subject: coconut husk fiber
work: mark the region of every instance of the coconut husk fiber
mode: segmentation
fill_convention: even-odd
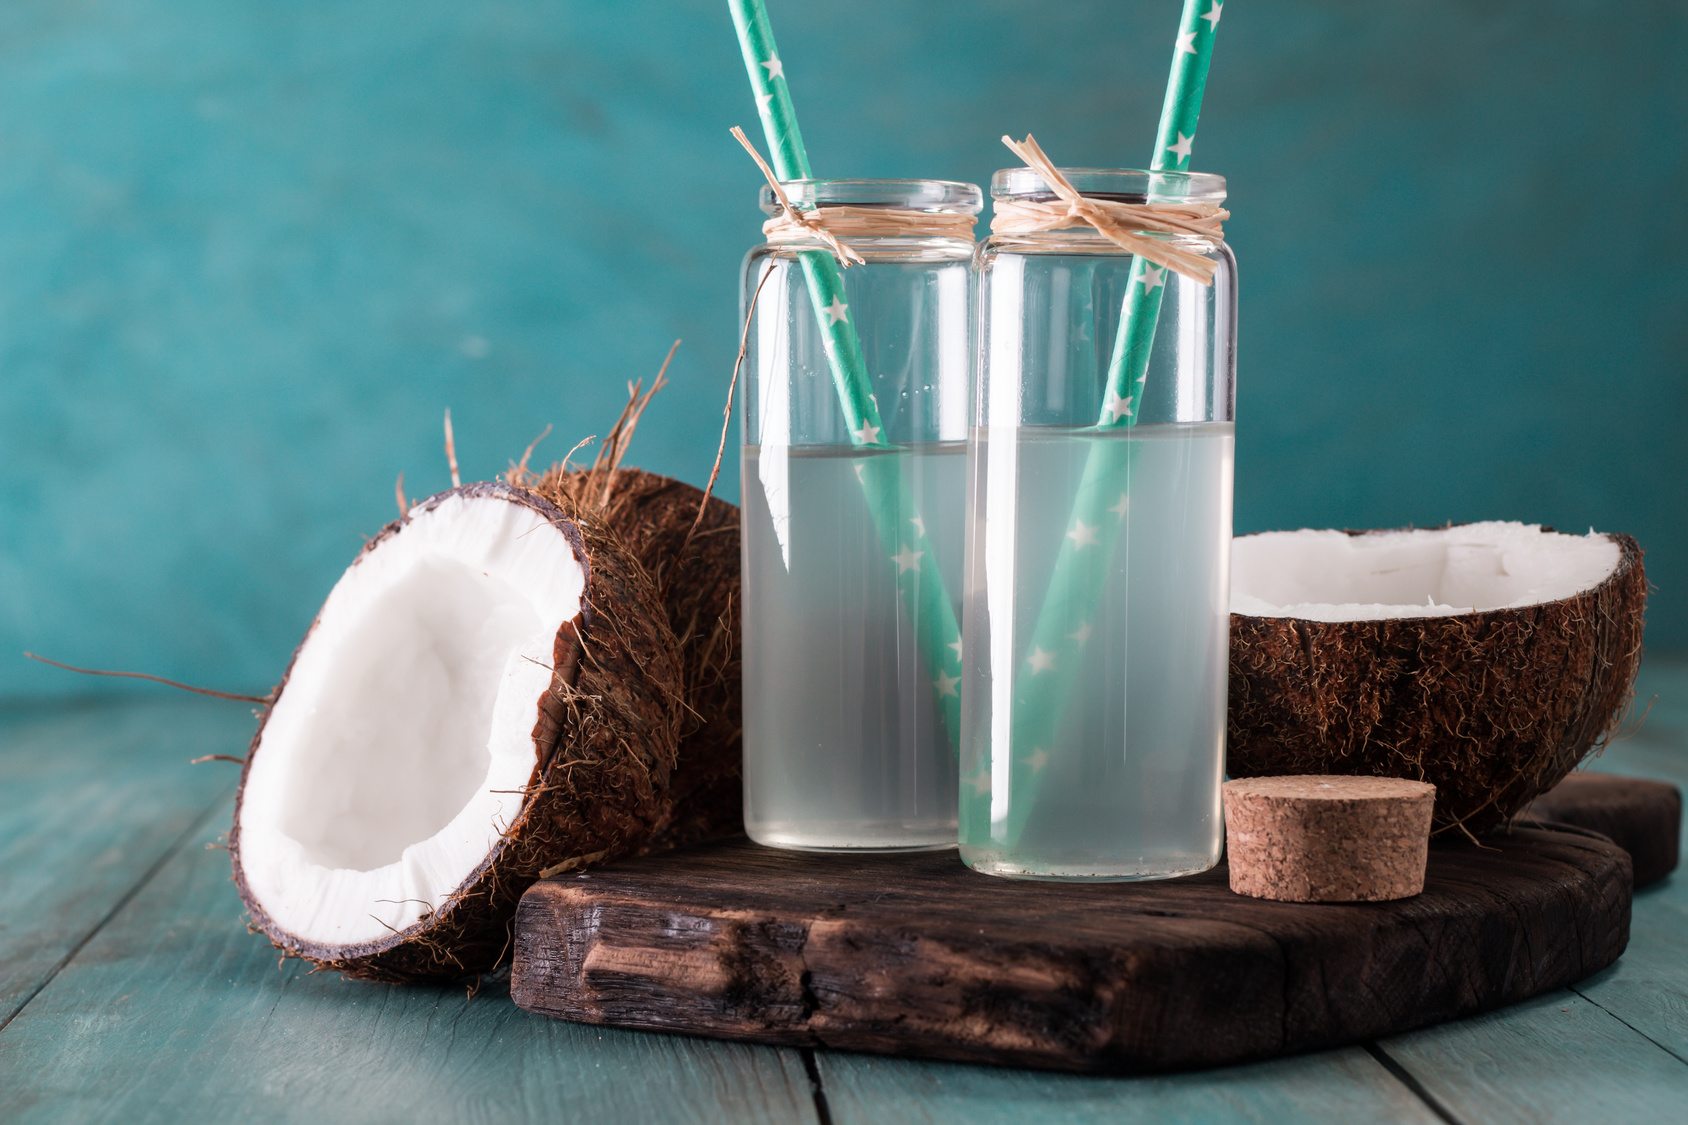
[[[652,843],[652,851],[742,832],[742,734],[739,513],[735,506],[684,482],[623,464],[639,422],[653,397],[666,385],[665,372],[675,350],[671,348],[648,391],[641,380],[630,384],[628,401],[588,467],[571,469],[567,460],[538,475],[527,471],[523,461],[511,473],[582,523],[608,526],[623,540],[654,581],[679,647],[686,707],[672,787],[672,817]]]
[[[673,817],[654,845],[676,846],[742,830],[742,720],[739,603],[739,509],[681,481],[631,467],[572,471],[556,466],[537,481],[536,490],[587,523],[597,518],[616,530],[653,579],[678,643],[686,708],[672,786]]]
[[[1621,553],[1614,571],[1595,587],[1556,602],[1452,616],[1335,622],[1232,614],[1231,627],[1228,769],[1233,777],[1285,774],[1337,774],[1403,777],[1436,785],[1435,829],[1479,832],[1498,825],[1555,784],[1611,736],[1628,705],[1640,656],[1646,584],[1639,545],[1627,535],[1611,535]]]

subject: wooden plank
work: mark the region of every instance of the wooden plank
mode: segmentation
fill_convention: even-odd
[[[1456,1116],[1485,1121],[1561,1121],[1675,1119],[1688,1093],[1688,957],[1684,956],[1684,935],[1688,933],[1688,875],[1679,872],[1635,896],[1629,947],[1616,964],[1570,989],[1480,1018],[1385,1040],[1380,1048]],[[1643,668],[1636,695],[1643,705],[1656,698],[1646,720],[1588,765],[1595,771],[1663,779],[1688,787],[1688,663],[1650,660]]]
[[[1591,1002],[1570,992],[1560,992],[1531,999],[1513,1008],[1384,1040],[1380,1047],[1457,1119],[1493,1123],[1517,1122],[1526,1125],[1562,1122],[1678,1120],[1688,1099],[1688,1066]]]
[[[833,1119],[843,1125],[902,1117],[916,1121],[966,1118],[979,1124],[1032,1119],[1065,1122],[1232,1118],[1247,1120],[1433,1120],[1430,1110],[1361,1050],[1349,1049],[1256,1065],[1152,1079],[1079,1078],[989,1068],[926,1064],[825,1052],[816,1057]],[[1681,874],[1636,896],[1630,948],[1617,964],[1578,987],[1638,1030],[1680,1052],[1688,1047],[1688,958],[1683,955],[1683,934],[1688,934],[1688,875]],[[1688,743],[1677,724],[1688,700],[1688,664],[1648,659],[1636,692],[1642,701],[1659,698],[1639,733],[1621,742],[1592,768],[1688,783]],[[1559,1043],[1560,1066],[1543,1066],[1533,1049],[1506,1063],[1525,1087],[1546,1070],[1563,1076],[1572,1097],[1554,1108],[1528,1096],[1523,1105],[1559,1119],[1618,1120],[1624,1116],[1606,1103],[1615,1086],[1601,1069],[1604,1051],[1582,1057],[1576,1040]],[[1497,1107],[1472,1097],[1470,1083],[1434,1085],[1435,1093],[1461,1106],[1472,1120],[1526,1119],[1530,1114],[1503,1098]],[[1649,1044],[1585,1008],[1578,1017],[1601,1031],[1589,1040],[1611,1043],[1618,1051],[1649,1051]],[[1528,1005],[1480,1017],[1496,1036],[1515,1024],[1536,1019]],[[1562,993],[1535,1003],[1550,1014],[1578,1001]],[[1428,1040],[1440,1033],[1433,1029],[1395,1044],[1405,1056],[1412,1039]],[[1680,1093],[1658,1116],[1669,1120],[1680,1112]],[[1647,1075],[1674,1086],[1670,1070],[1649,1068]]]
[[[1159,884],[1032,884],[980,878],[944,854],[822,857],[774,851],[740,841],[618,864],[537,884],[524,896],[516,927],[513,996],[522,1007],[571,1020],[796,1045],[821,1045],[899,1055],[1112,1073],[1156,1072],[1274,1057],[1426,1025],[1562,987],[1610,964],[1624,948],[1630,916],[1630,857],[1607,839],[1571,830],[1519,829],[1477,847],[1453,838],[1433,846],[1424,894],[1398,902],[1312,905],[1254,900],[1231,894],[1223,870]]]
[[[573,1110],[571,1114],[813,1119],[799,1062],[789,1053],[580,1028],[525,1017],[494,994],[461,1005],[459,993],[352,985],[275,966],[260,940],[242,935],[222,853],[200,850],[228,821],[222,809],[0,1037],[0,1118],[25,1120],[122,1114],[147,1120],[228,1115],[333,1120],[351,1111],[382,1118],[481,1118]],[[1361,1051],[1347,1051],[1153,1080],[1096,1079],[820,1053],[817,1060],[835,1120],[1030,1117],[1060,1121],[1183,1117],[1421,1119],[1425,1111]],[[1606,1066],[1606,1054],[1633,1055],[1651,1037],[1680,1050],[1688,1022],[1680,968],[1688,879],[1681,874],[1637,898],[1632,945],[1619,964],[1581,987],[1612,1015],[1568,994],[1405,1039],[1483,1024],[1494,1055],[1488,1101],[1470,1079],[1426,1086],[1472,1119],[1614,1119],[1636,1113],[1675,1114],[1682,1096],[1665,1070]],[[88,868],[90,860],[43,867],[37,850],[8,850],[16,839],[66,832],[76,814],[43,813],[25,824],[22,812],[61,798],[32,771],[58,768],[66,778],[103,775],[105,785],[61,791],[93,821],[131,816],[125,847],[99,853],[95,867],[111,872],[150,846],[149,821],[169,815],[183,782],[218,778],[209,765],[181,772],[168,768],[177,758],[228,747],[203,742],[188,731],[203,705],[188,703],[173,720],[129,718],[117,706],[62,720],[14,713],[0,722],[0,806],[0,903],[75,899],[64,873]],[[1638,737],[1621,743],[1593,768],[1682,781],[1684,669],[1664,677],[1650,658],[1638,693],[1662,695]],[[200,744],[182,751],[107,736],[132,722]],[[0,912],[0,967],[13,952],[18,913]],[[151,763],[122,785],[118,741]],[[20,740],[17,732],[63,722],[74,738]],[[778,1066],[723,1063],[720,1052],[778,1058]],[[1530,1092],[1546,1078],[1564,1090],[1557,1107]],[[102,794],[130,785],[133,799],[104,804]],[[1662,1088],[1675,1100],[1662,1108],[1642,1094]],[[66,985],[83,998],[78,1008],[55,996]],[[176,902],[173,919],[160,915],[160,898]],[[1414,1055],[1410,1069],[1421,1083],[1424,1055]],[[126,890],[90,918],[95,926]],[[188,908],[193,896],[207,896],[210,906]],[[358,1090],[360,1068],[374,1093]]]
[[[189,766],[188,759],[207,753],[242,754],[252,728],[251,714],[240,706],[202,700],[171,699],[154,702],[73,702],[52,708],[12,707],[0,713],[0,1028],[4,1025],[207,811],[233,789],[238,769],[224,762]]]
[[[1590,770],[1637,776],[1651,776],[1688,786],[1688,659],[1647,658],[1638,674],[1633,712],[1618,736],[1602,754],[1585,763]]]
[[[1675,1056],[1688,1063],[1688,950],[1683,937],[1688,934],[1688,877],[1680,873],[1672,879],[1637,895],[1629,948],[1614,966],[1575,986],[1572,990]]]
[[[1688,929],[1688,872],[1680,868],[1673,877],[1637,893],[1629,948],[1617,964],[1575,987],[1574,991],[1682,1059],[1688,1059]],[[1638,683],[1637,696],[1643,706],[1654,701],[1645,721],[1593,765],[1594,769],[1632,775],[1660,777],[1688,787],[1688,663],[1648,660]]]
[[[971,1125],[990,1125],[1037,1121],[1039,1125],[1220,1120],[1277,1123],[1316,1120],[1343,1121],[1437,1122],[1436,1114],[1362,1049],[1346,1048],[1316,1055],[1180,1075],[1130,1078],[1055,1075],[1034,1071],[917,1062],[829,1052],[817,1053],[817,1063],[832,1121],[840,1125],[875,1125],[880,1122],[945,1122],[965,1120]]]
[[[176,1123],[183,1120],[383,1121],[813,1121],[814,1103],[799,1053],[573,1026],[525,1014],[493,990],[469,1000],[462,989],[368,985],[305,972],[297,961],[280,968],[267,942],[246,932],[224,853],[202,847],[232,814],[227,804],[217,809],[200,838],[187,844],[99,931],[0,1036],[0,1120],[60,1119]]]

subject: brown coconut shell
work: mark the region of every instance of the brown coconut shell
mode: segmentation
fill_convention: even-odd
[[[450,496],[490,497],[530,507],[561,529],[587,573],[580,614],[560,628],[554,643],[554,673],[548,694],[535,701],[533,737],[536,762],[520,812],[482,863],[432,913],[406,929],[358,946],[327,947],[303,941],[274,923],[249,891],[240,861],[240,809],[252,761],[260,751],[263,721],[254,737],[243,772],[229,844],[235,879],[253,922],[281,951],[356,978],[397,982],[465,978],[494,970],[508,959],[515,908],[523,892],[544,874],[639,852],[670,819],[669,792],[683,710],[678,649],[651,578],[604,522],[571,520],[558,506],[531,491],[500,482],[468,484],[422,501],[411,512],[432,509]],[[364,547],[353,566],[410,522],[409,514],[384,528]],[[288,686],[286,673],[273,694],[278,701]]]
[[[654,580],[679,645],[687,709],[672,784],[674,816],[652,847],[678,846],[742,831],[742,701],[741,694],[739,509],[687,483],[636,468],[600,467],[572,470],[557,465],[543,475],[533,487],[585,525],[598,521],[615,529]]]
[[[1473,834],[1500,824],[1563,778],[1612,734],[1628,705],[1640,656],[1646,584],[1639,545],[1627,535],[1610,535],[1620,548],[1619,564],[1598,586],[1559,601],[1455,616],[1340,622],[1231,615],[1228,771],[1234,777],[1286,774],[1334,774],[1402,777],[1436,785],[1435,830],[1462,828]]]

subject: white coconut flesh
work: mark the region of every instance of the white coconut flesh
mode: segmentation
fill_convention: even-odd
[[[1434,529],[1393,531],[1351,535],[1337,531],[1307,530],[1256,534],[1237,538],[1233,543],[1231,610],[1236,614],[1332,622],[1446,616],[1535,605],[1564,599],[1595,587],[1612,574],[1620,562],[1621,552],[1614,539],[1591,532],[1585,536],[1563,534],[1520,523],[1489,522]]]
[[[412,510],[408,523],[364,554],[333,588],[262,730],[244,786],[239,822],[240,861],[249,894],[279,928],[305,941],[326,946],[354,945],[393,935],[437,906],[487,859],[502,832],[516,817],[537,758],[533,738],[539,700],[549,690],[555,636],[580,610],[586,572],[569,538],[541,514],[506,498],[455,494],[428,510]]]

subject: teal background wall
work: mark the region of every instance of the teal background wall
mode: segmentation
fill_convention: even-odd
[[[26,646],[72,661],[137,668],[234,689],[267,686],[361,539],[391,517],[396,473],[413,497],[445,485],[439,414],[451,406],[466,474],[494,475],[548,422],[550,456],[609,424],[629,378],[652,371],[672,338],[685,338],[667,390],[639,432],[637,461],[697,481],[707,474],[736,334],[735,269],[757,234],[756,175],[725,130],[755,120],[723,2],[372,0],[262,4],[246,0],[11,0],[0,8],[0,695],[81,693],[89,683],[19,659]],[[1676,0],[1337,4],[1314,0],[1227,3],[1194,163],[1230,176],[1242,281],[1237,527],[1394,525],[1498,517],[1634,532],[1649,552],[1651,647],[1688,646],[1688,77],[1688,8]],[[1063,163],[1136,164],[1148,159],[1179,3],[1106,0],[770,0],[784,59],[819,174],[983,179],[1011,159],[995,138],[1031,129]]]

